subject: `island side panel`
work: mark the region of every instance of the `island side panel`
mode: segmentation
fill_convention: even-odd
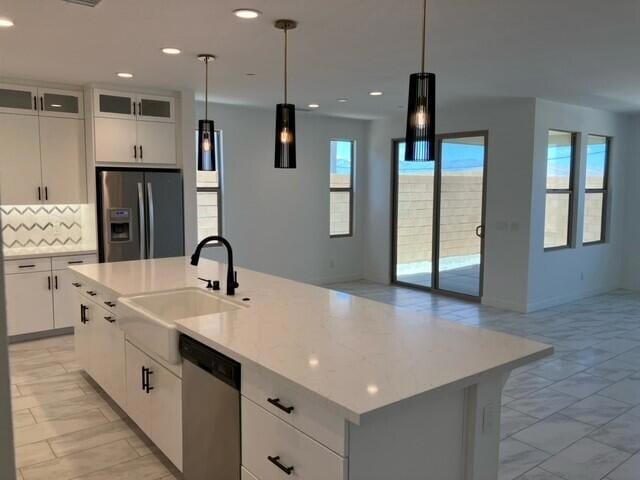
[[[349,480],[388,480],[394,478],[408,480],[496,480],[498,467],[500,404],[502,375],[491,375],[466,388],[417,396],[363,416],[360,425],[349,424]]]

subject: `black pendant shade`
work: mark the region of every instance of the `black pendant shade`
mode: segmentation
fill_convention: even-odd
[[[295,105],[284,103],[276,106],[275,154],[275,168],[296,168],[296,140],[295,117]]]
[[[435,90],[436,78],[434,73],[415,73],[410,76],[406,134],[406,142],[405,161],[435,161]]]
[[[213,120],[199,120],[198,125],[198,171],[216,171],[216,151],[214,139],[214,132],[215,132]]]

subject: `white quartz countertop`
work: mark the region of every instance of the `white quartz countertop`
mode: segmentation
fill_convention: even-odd
[[[235,300],[250,298],[245,309],[176,321],[180,331],[242,363],[261,366],[322,397],[340,409],[350,421],[359,422],[362,415],[417,395],[446,388],[462,388],[485,374],[509,370],[552,354],[552,347],[515,336],[447,321],[434,313],[413,311],[237,267],[239,285]],[[71,269],[121,296],[166,290],[204,284],[197,277],[219,279],[222,285],[221,296],[225,291],[226,265],[203,259],[198,267],[191,266],[187,257],[77,266]]]
[[[6,260],[13,260],[31,258],[54,257],[63,256],[82,255],[97,254],[95,247],[86,247],[74,245],[75,246],[57,246],[35,247],[13,248],[3,249],[3,258]]]

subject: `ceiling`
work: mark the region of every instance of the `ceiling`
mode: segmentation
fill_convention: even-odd
[[[14,19],[16,26],[0,30],[0,77],[33,79],[79,84],[95,82],[173,89],[190,88],[203,93],[203,65],[194,58],[203,51],[219,56],[211,68],[212,98],[220,102],[270,107],[282,100],[282,33],[272,28],[273,19],[287,17],[299,20],[299,28],[290,33],[290,100],[302,108],[309,103],[320,103],[319,113],[370,119],[399,111],[406,102],[409,74],[419,69],[421,0],[103,0],[96,9],[53,0],[0,0],[0,15]],[[438,75],[438,102],[442,104],[484,98],[532,96],[615,111],[640,111],[640,0],[429,0],[428,69]],[[231,12],[238,7],[255,7],[264,13],[258,20],[238,20]],[[181,56],[166,56],[159,49],[172,45],[184,50]],[[122,70],[136,74],[132,80],[122,80],[114,76]],[[369,97],[370,90],[384,90],[383,97]],[[343,105],[336,101],[343,96],[350,100]]]

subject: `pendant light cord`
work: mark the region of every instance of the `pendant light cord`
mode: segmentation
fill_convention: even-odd
[[[422,37],[422,56],[421,73],[425,73],[426,55],[426,35],[427,13],[427,0],[424,0],[423,7],[423,14]]]
[[[208,82],[209,84],[208,77],[208,67],[209,59],[207,56],[205,59],[205,120],[208,120]]]
[[[288,39],[288,29],[284,27],[284,103],[287,104],[288,92],[287,73]]]

